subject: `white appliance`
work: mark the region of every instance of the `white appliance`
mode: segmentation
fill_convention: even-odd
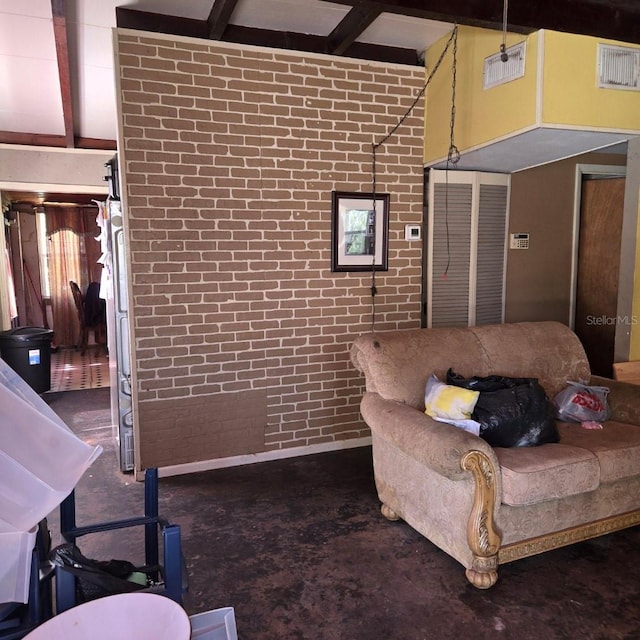
[[[134,470],[134,453],[133,414],[131,392],[131,367],[127,288],[128,274],[125,246],[125,233],[121,202],[118,197],[119,193],[117,158],[106,164],[110,174],[104,178],[110,182],[110,197],[105,204],[103,236],[107,244],[104,261],[108,278],[106,289],[107,325],[111,398],[111,415],[119,460],[120,470],[125,471]]]
[[[114,436],[118,444],[119,460],[121,471],[134,470],[133,418],[131,392],[131,368],[129,330],[128,325],[127,269],[124,239],[123,219],[120,200],[108,200],[109,216],[108,220],[109,240],[111,247],[113,295],[107,302],[107,328],[108,336],[112,423],[114,427]]]

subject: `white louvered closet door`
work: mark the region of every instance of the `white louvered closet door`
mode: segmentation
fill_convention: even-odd
[[[468,326],[502,322],[504,317],[504,291],[509,183],[509,175],[474,172],[431,170],[429,178],[428,234],[427,241],[427,327],[456,326]]]

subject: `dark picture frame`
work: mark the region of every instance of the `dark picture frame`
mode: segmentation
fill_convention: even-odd
[[[331,251],[333,272],[358,271],[388,271],[388,239],[390,194],[375,194],[375,208],[373,194],[368,193],[332,191],[332,240]]]

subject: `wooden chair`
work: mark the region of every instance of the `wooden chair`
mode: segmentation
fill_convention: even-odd
[[[69,283],[73,296],[78,318],[79,326],[79,333],[76,348],[84,355],[88,346],[89,332],[93,330],[96,344],[102,345],[106,349],[106,318],[103,313],[88,313],[86,301],[77,283],[71,280]]]

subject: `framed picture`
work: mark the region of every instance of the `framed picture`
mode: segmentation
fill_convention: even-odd
[[[332,196],[332,272],[353,271],[388,270],[389,194],[376,194],[374,199],[372,194],[333,191]]]

